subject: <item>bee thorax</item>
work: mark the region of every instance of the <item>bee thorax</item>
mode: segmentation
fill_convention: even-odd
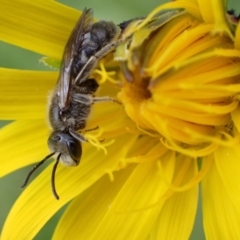
[[[58,96],[54,95],[52,99],[52,101],[49,108],[49,120],[51,125],[54,130],[65,131],[65,130],[70,128],[74,130],[80,130],[85,128],[86,124],[87,117],[89,116],[91,108],[92,107],[87,104],[80,102],[72,101],[68,108],[65,110],[60,110],[58,103]]]

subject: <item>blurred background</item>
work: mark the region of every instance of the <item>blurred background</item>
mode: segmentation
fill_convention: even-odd
[[[57,2],[59,2],[74,8],[81,10],[85,7],[93,8],[95,17],[104,20],[111,20],[117,23],[136,17],[146,15],[157,6],[162,3],[168,1],[158,0],[141,1],[141,3],[137,0],[98,0],[100,1],[92,0],[62,0]],[[0,41],[0,67],[35,70],[50,70],[46,67],[38,62],[42,56],[37,54],[5,43]],[[20,185],[25,178],[31,166],[19,170],[0,179],[0,204],[1,202],[0,211],[0,232],[9,211],[14,202],[21,192]],[[59,218],[64,210],[64,207],[52,218],[35,238],[36,240],[47,239],[51,239],[52,234]],[[201,209],[201,203],[199,203],[199,207],[194,229],[192,233],[191,240],[203,240],[205,239],[203,231]],[[240,11],[240,0],[229,0],[228,9],[235,9],[238,14]],[[6,121],[0,121],[0,127],[2,127],[9,122]]]

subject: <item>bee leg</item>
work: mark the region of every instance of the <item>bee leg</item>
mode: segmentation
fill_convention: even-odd
[[[96,102],[114,102],[119,104],[123,104],[121,102],[114,98],[108,97],[94,97],[93,100],[94,104]]]
[[[97,126],[95,127],[90,129],[86,129],[85,132],[94,131],[92,130],[96,130],[100,127]]]
[[[90,95],[78,93],[76,93],[72,95],[73,100],[77,102],[79,102],[85,105],[89,106],[93,104],[93,97]]]
[[[77,85],[75,86],[76,92],[81,93],[92,94],[96,92],[99,86],[99,85],[95,79],[94,78],[90,78],[85,81],[86,82],[81,83],[81,85]]]
[[[75,131],[70,128],[69,131],[69,132],[73,137],[81,142],[88,142],[88,141],[82,134]]]

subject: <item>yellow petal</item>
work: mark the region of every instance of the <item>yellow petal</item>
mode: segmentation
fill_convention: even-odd
[[[96,229],[99,224],[103,219],[106,212],[110,207],[116,196],[128,178],[132,171],[136,165],[131,165],[127,167],[127,168],[115,173],[114,174],[114,181],[110,182],[109,176],[105,176],[88,189],[78,197],[73,200],[65,212],[60,221],[56,229],[54,234],[53,239],[59,240],[63,239],[89,239],[94,229]],[[81,229],[81,231],[78,230]]]
[[[238,144],[236,147],[226,148],[228,147],[219,147],[214,153],[215,160],[216,166],[219,176],[220,176],[227,193],[229,197],[230,197],[233,204],[238,207],[238,211],[240,215],[240,174],[239,176],[240,168],[240,149]]]
[[[235,35],[235,40],[234,45],[236,49],[240,49],[240,23],[238,23]]]
[[[9,69],[0,68],[0,103],[1,101],[0,110],[0,119],[46,119],[46,114],[47,98],[50,92],[53,88],[56,83],[58,74],[57,72],[25,71],[21,70]]]
[[[0,176],[3,176],[15,170],[35,162],[41,160],[48,153],[47,144],[46,142],[48,137],[49,131],[46,126],[45,120],[32,120],[30,121],[24,120],[20,121],[17,121],[9,124],[3,128],[0,129],[0,157],[1,155],[0,162],[1,167],[0,170]]]
[[[111,205],[110,208],[106,208],[104,204],[101,208],[104,208],[105,214],[103,218],[99,222],[98,226],[94,229],[92,228],[91,223],[85,231],[92,232],[91,237],[93,239],[132,239],[130,240],[139,239],[145,239],[149,234],[162,206],[165,200],[162,195],[166,192],[167,188],[165,183],[159,175],[156,162],[144,164],[139,164],[135,169],[116,196]],[[173,152],[169,152],[160,159],[163,166],[167,179],[171,181],[175,162],[175,156]],[[103,210],[100,210],[96,212],[96,214]],[[84,221],[84,219],[80,220],[78,221]]]
[[[200,9],[202,15],[205,22],[212,24],[215,24],[215,31],[218,32],[223,32],[227,33],[233,40],[233,36],[230,30],[226,20],[226,2],[228,1],[222,0],[198,0],[198,2]]]
[[[72,199],[89,187],[106,173],[110,169],[115,169],[118,165],[118,161],[124,158],[131,145],[136,141],[136,136],[127,137],[124,135],[117,139],[114,145],[109,146],[107,156],[96,150],[88,144],[83,149],[83,155],[81,164],[77,167],[70,168],[60,165],[59,166],[56,173],[56,188],[60,198],[58,202],[52,195],[50,187],[50,179],[52,168],[52,164],[45,169],[24,191],[20,197],[17,200],[10,212],[3,228],[1,240],[8,239],[32,239],[43,226],[51,217],[55,213],[70,200]],[[120,149],[116,149],[116,146],[122,146]],[[12,231],[13,226],[19,226],[16,228]]]
[[[164,205],[156,223],[153,229],[152,239],[160,239],[177,240],[175,239],[182,240],[189,239],[193,226],[195,219],[197,207],[198,197],[198,187],[197,185],[190,189],[181,193],[176,193],[168,199]],[[192,160],[191,165],[190,165],[186,174],[184,177],[184,181],[188,182],[197,172],[197,165],[196,161]]]
[[[240,109],[239,106],[236,110],[231,113],[232,119],[234,123],[234,124],[239,132],[240,132]]]
[[[228,190],[225,185],[219,173],[215,164],[214,163],[212,167],[204,179],[202,183],[203,209],[203,218],[205,234],[207,239],[240,239],[240,211],[239,207],[240,205],[236,206],[232,200]],[[232,163],[232,159],[222,157],[220,161],[226,161],[230,166]],[[237,194],[236,197],[240,195],[236,188],[235,194]],[[232,167],[234,169],[234,161]],[[227,177],[229,178],[233,176],[232,175]],[[237,174],[239,175],[239,171]],[[231,188],[231,186],[227,186]],[[226,154],[223,155],[226,156]],[[239,184],[239,178],[238,181]]]
[[[181,5],[177,7],[182,8],[187,10],[187,12],[188,12],[195,17],[199,19],[203,19],[201,18],[201,14],[199,10],[198,4],[198,0],[177,0],[173,2],[181,3],[179,4]]]
[[[0,8],[2,13],[0,16],[0,24],[1,28],[0,35],[0,40],[31,50],[38,53],[60,59],[65,45],[70,33],[79,17],[79,12],[76,10],[56,2],[57,1],[49,1],[37,0],[33,1],[29,0],[14,0],[10,1],[0,0]]]
[[[216,0],[198,0],[198,2],[200,9],[202,15],[205,22],[210,23],[215,23],[216,21],[216,17],[215,15],[221,16],[223,15],[214,11],[215,10],[220,9],[221,11],[221,12],[225,9],[223,5],[223,1],[221,0],[220,1]],[[216,9],[214,9],[214,5],[215,6],[219,7]],[[224,12],[225,14],[225,11]]]
[[[139,29],[145,25],[151,18],[160,12],[165,10],[182,8],[187,10],[189,12],[194,16],[198,18],[201,18],[201,13],[200,15],[199,9],[197,5],[195,0],[194,1],[184,0],[179,0],[177,1],[176,1],[165,3],[161,5],[156,8],[139,24],[137,26],[135,30],[138,29]]]

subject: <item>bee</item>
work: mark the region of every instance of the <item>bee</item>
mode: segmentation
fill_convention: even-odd
[[[25,187],[34,171],[48,159],[57,154],[56,162],[53,167],[51,179],[52,192],[55,198],[59,200],[55,185],[55,174],[59,161],[64,165],[71,166],[78,166],[82,155],[82,142],[87,142],[87,140],[81,132],[86,126],[86,121],[90,113],[92,105],[97,102],[103,102],[107,101],[118,102],[114,99],[109,97],[95,97],[95,93],[99,86],[96,80],[90,77],[91,73],[96,66],[99,60],[115,49],[123,40],[119,39],[121,29],[112,22],[106,21],[100,21],[93,23],[93,10],[85,8],[70,36],[65,47],[61,64],[59,78],[50,100],[49,113],[49,118],[50,124],[53,130],[48,139],[48,145],[51,153],[32,168],[21,187]]]

